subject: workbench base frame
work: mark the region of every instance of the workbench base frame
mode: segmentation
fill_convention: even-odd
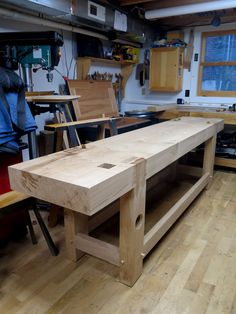
[[[146,234],[144,234],[145,216],[146,181],[145,177],[146,161],[140,158],[135,164],[136,176],[136,183],[133,189],[120,198],[120,224],[119,247],[97,239],[88,235],[89,231],[89,221],[88,216],[69,209],[65,209],[65,227],[66,243],[68,255],[71,260],[76,261],[85,253],[95,256],[119,267],[120,271],[120,281],[128,286],[132,287],[142,273],[144,258],[181,215],[202,190],[208,187],[212,179],[213,173],[215,149],[216,135],[205,141],[205,148],[202,172],[201,176],[198,180],[177,202]],[[190,169],[190,172],[199,176],[199,170],[183,166],[181,170],[186,170]]]

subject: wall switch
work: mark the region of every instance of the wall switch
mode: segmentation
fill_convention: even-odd
[[[194,56],[194,61],[197,62],[198,60],[198,55],[199,57],[198,53],[195,53]]]
[[[185,97],[189,97],[190,95],[190,90],[185,90]]]

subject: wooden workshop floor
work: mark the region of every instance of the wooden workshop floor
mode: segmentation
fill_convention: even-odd
[[[76,264],[71,262],[66,259],[64,244],[63,226],[59,225],[52,230],[52,234],[60,248],[61,254],[57,257],[51,257],[37,226],[35,227],[39,241],[39,245],[33,247],[28,236],[22,243],[10,243],[7,247],[0,251],[0,314],[14,313],[64,313],[69,314],[112,313],[142,313],[167,314],[182,313],[186,314],[217,313],[236,314],[236,175],[232,173],[226,173],[217,171],[215,175],[213,184],[210,190],[203,192],[162,240],[152,251],[145,260],[143,274],[132,289],[118,282],[118,268],[93,257],[85,256]]]

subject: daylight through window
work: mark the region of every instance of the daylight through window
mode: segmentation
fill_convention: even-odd
[[[199,72],[198,94],[202,96],[236,96],[236,31],[232,31],[211,32],[203,33],[202,38],[202,47],[201,60]]]

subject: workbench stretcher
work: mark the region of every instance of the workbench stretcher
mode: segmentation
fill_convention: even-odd
[[[143,259],[196,197],[210,182],[213,175],[213,167],[215,148],[216,134],[223,129],[223,120],[185,117],[177,119],[108,138],[88,144],[85,149],[78,147],[73,148],[11,166],[9,170],[10,181],[12,189],[58,205],[65,208],[65,232],[67,252],[69,258],[75,262],[84,254],[87,253],[107,261],[119,267],[121,282],[132,286],[142,273]],[[187,192],[148,232],[144,235],[145,213],[146,181],[159,172],[202,143],[206,143],[200,179]],[[105,207],[118,199],[120,200],[120,221],[119,246],[114,245],[89,236],[89,217],[98,216]]]

